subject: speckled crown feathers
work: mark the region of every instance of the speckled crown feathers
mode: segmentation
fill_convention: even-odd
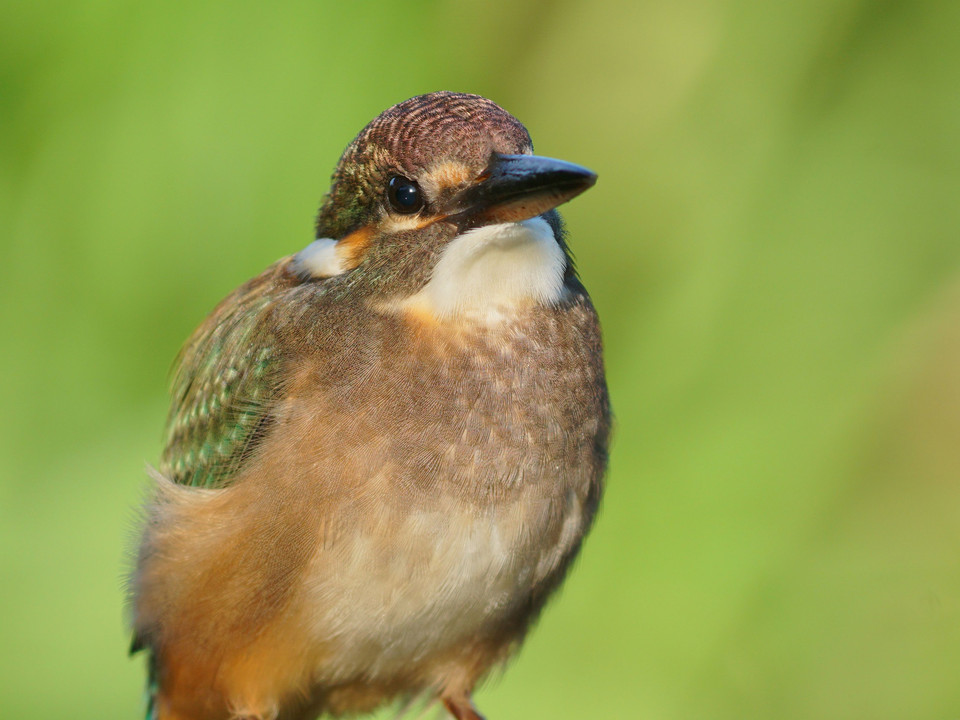
[[[371,207],[372,196],[381,193],[387,174],[394,172],[410,175],[440,159],[457,160],[482,167],[492,151],[517,154],[532,152],[532,141],[523,124],[495,103],[478,95],[440,91],[410,98],[387,109],[368,124],[346,148],[333,175],[331,188],[320,210],[317,221],[317,236],[339,238],[363,222],[364,211]]]

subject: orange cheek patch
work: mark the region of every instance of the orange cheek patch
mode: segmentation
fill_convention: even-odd
[[[338,241],[336,251],[346,269],[352,269],[359,265],[371,242],[375,232],[375,226],[365,226],[349,234]]]
[[[397,218],[387,217],[378,225],[365,226],[345,236],[337,242],[335,252],[344,270],[351,270],[355,268],[361,263],[375,236],[379,234],[392,234],[420,230],[444,218],[436,216],[421,217],[417,215],[407,217],[403,216]]]

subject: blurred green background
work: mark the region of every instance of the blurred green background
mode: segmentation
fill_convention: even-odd
[[[0,717],[136,718],[141,712],[142,661],[126,658],[122,578],[146,481],[144,463],[158,458],[168,366],[191,329],[232,287],[310,241],[312,217],[342,147],[379,111],[414,94],[437,89],[471,91],[494,98],[528,125],[540,153],[582,163],[599,172],[599,184],[564,210],[581,272],[602,314],[618,429],[603,514],[569,582],[506,675],[483,689],[477,702],[491,718],[957,718],[960,710],[960,3],[889,0],[591,2],[274,3],[96,1],[4,4],[0,10],[0,463]]]

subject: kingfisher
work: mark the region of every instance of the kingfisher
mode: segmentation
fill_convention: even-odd
[[[470,698],[481,679],[512,655],[567,572],[597,512],[607,460],[611,417],[597,314],[574,268],[557,207],[595,184],[595,173],[567,162],[535,155],[526,127],[492,101],[476,95],[438,91],[397,103],[370,122],[343,152],[316,220],[316,239],[230,293],[188,339],[175,364],[164,447],[144,514],[143,530],[130,585],[135,650],[148,656],[147,717],[151,720],[297,720],[370,712],[387,703],[440,702],[457,720],[483,720]]]

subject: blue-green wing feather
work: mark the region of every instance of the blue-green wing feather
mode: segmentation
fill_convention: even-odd
[[[229,483],[268,432],[273,418],[271,412],[279,392],[279,361],[275,335],[272,331],[271,315],[275,307],[275,267],[243,286],[225,300],[194,333],[181,352],[172,385],[172,404],[167,424],[160,470],[165,477],[180,484],[209,488],[221,487]]]

